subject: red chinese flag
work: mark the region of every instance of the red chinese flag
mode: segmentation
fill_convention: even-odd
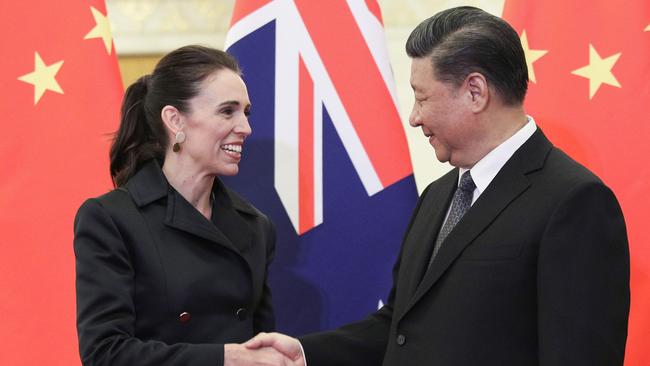
[[[2,253],[0,257],[0,312],[2,319],[0,365],[79,365],[75,320],[74,258],[72,246],[72,226],[76,210],[85,198],[103,193],[111,188],[108,166],[109,133],[116,130],[119,120],[119,108],[123,90],[103,0],[95,1],[3,1],[0,7],[0,50],[0,122],[2,129],[0,140],[0,226]]]
[[[622,206],[628,229],[631,259],[631,284],[632,298],[625,366],[650,366],[650,226],[648,222],[650,203],[650,126],[647,107],[650,102],[650,84],[646,81],[650,73],[650,2],[643,0],[619,2],[609,0],[585,1],[540,1],[506,0],[503,17],[514,26],[520,35],[526,52],[531,82],[525,104],[527,110],[555,144],[599,175],[615,192]]]

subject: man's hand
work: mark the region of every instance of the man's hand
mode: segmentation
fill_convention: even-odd
[[[263,348],[248,348],[240,344],[224,344],[224,366],[304,366],[304,364],[299,362],[294,362],[294,361],[273,348],[269,347]]]
[[[262,350],[267,348],[271,348],[281,353],[292,361],[297,366],[305,366],[305,357],[301,345],[297,339],[278,333],[259,333],[258,335],[245,343],[243,344],[247,349],[254,350]]]

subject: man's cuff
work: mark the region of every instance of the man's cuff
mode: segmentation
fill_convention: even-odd
[[[302,355],[303,356],[304,366],[307,366],[306,353],[305,355],[304,349],[300,341],[297,342],[299,343]]]

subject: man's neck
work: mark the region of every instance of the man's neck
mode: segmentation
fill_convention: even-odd
[[[523,107],[519,106],[520,107],[513,107],[501,108],[493,112],[489,117],[489,125],[495,127],[490,130],[490,133],[489,139],[491,147],[488,152],[498,146],[511,137],[525,125],[529,121]]]
[[[486,111],[479,122],[483,126],[484,132],[484,138],[476,145],[477,149],[471,164],[463,165],[458,165],[459,168],[471,169],[473,166],[490,152],[514,135],[518,131],[527,123],[528,119],[522,106],[514,107],[502,107],[496,109]]]

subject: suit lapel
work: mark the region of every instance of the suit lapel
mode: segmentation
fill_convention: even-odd
[[[251,246],[252,234],[250,226],[245,222],[233,201],[228,191],[219,179],[215,179],[215,186],[213,190],[215,194],[215,199],[213,207],[212,221],[220,232],[230,239],[230,243],[237,249],[239,253],[246,253]]]
[[[213,224],[201,214],[175,190],[170,189],[168,196],[165,224],[171,227],[197,236],[220,245],[226,246],[230,249],[239,252],[236,248],[226,235],[225,235]]]
[[[239,214],[238,210],[234,207],[228,191],[219,180],[215,179],[213,190],[215,197],[213,209],[216,225],[202,215],[176,191],[170,187],[157,161],[151,160],[145,164],[129,181],[126,186],[137,206],[142,207],[157,200],[167,197],[167,205],[165,217],[165,225],[194,235],[226,247],[240,254],[247,251],[251,244],[251,231]]]
[[[208,240],[214,244],[226,247],[241,257],[245,262],[250,271],[255,275],[251,278],[260,278],[256,273],[259,269],[255,266],[251,257],[252,234],[250,226],[244,221],[239,212],[233,205],[230,197],[222,184],[217,179],[213,190],[215,197],[211,222],[204,217],[179,194],[174,190],[170,190],[167,211],[167,216],[165,222],[168,226],[184,231]],[[252,281],[254,293],[259,293],[261,285],[258,281]]]
[[[418,213],[413,223],[406,243],[403,245],[408,248],[412,248],[403,259],[413,271],[409,273],[404,283],[406,288],[405,294],[412,296],[422,279],[428,266],[428,259],[432,252],[436,237],[439,232],[447,210],[450,201],[457,186],[458,178],[458,169],[454,169],[438,180],[432,188],[430,194],[425,194]],[[426,256],[426,260],[422,259]]]
[[[442,244],[441,248],[433,264],[425,274],[404,312],[405,313],[422,298],[422,297],[443,275],[467,246],[496,219],[499,214],[514,200],[518,197],[530,186],[530,182],[526,175],[532,171],[542,168],[546,157],[552,146],[543,134],[539,128],[531,138],[515,153],[499,172],[467,213],[451,232]],[[435,236],[439,230],[440,225],[438,223],[436,232],[431,240],[435,240]],[[420,261],[428,264],[429,258],[424,258]]]
[[[505,185],[495,189],[488,188],[475,203],[472,207],[451,232],[444,241],[436,258],[422,280],[410,302],[409,308],[419,300],[445,272],[453,262],[472,241],[477,236],[488,226],[507,205],[524,191],[530,185],[523,175],[509,177],[506,181]],[[490,186],[497,187],[491,183]],[[492,182],[497,184],[496,180]]]

